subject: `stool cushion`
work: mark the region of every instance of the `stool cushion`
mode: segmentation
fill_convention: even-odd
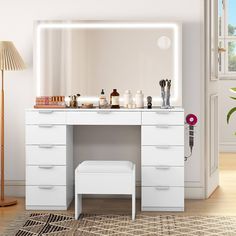
[[[128,161],[85,161],[78,165],[77,169],[76,167],[76,172],[79,173],[131,173],[133,169],[134,165],[132,162]]]

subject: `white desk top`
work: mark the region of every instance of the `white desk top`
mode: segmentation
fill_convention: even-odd
[[[59,112],[61,111],[74,112],[82,112],[84,111],[89,112],[93,112],[93,111],[97,112],[101,111],[102,112],[162,112],[160,111],[167,112],[182,112],[185,110],[181,107],[175,107],[171,109],[162,109],[159,107],[155,107],[151,109],[143,108],[138,108],[130,109],[126,108],[114,109],[104,109],[94,108],[90,109],[78,108],[73,108],[55,109],[48,109],[50,108],[44,109],[40,109],[30,108],[25,110],[28,111],[40,111],[51,110]]]

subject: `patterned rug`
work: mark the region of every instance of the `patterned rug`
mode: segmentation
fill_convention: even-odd
[[[132,221],[130,216],[124,215],[84,215],[78,220],[74,220],[73,214],[51,213],[30,213],[25,220],[21,222],[21,226],[18,227],[16,223],[12,225],[12,228],[2,235],[29,236],[106,236],[104,235],[118,236],[122,235],[127,236],[139,235],[148,236],[176,236],[180,235],[193,236],[236,236],[236,217],[223,216],[197,216],[175,215],[158,215],[154,216],[142,213],[136,215],[136,220]]]

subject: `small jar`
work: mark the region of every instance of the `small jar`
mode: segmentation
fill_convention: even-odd
[[[144,93],[143,95],[142,90],[138,90],[135,96],[135,102],[136,108],[144,108]]]
[[[131,90],[126,90],[124,94],[124,98],[123,96],[124,100],[124,106],[125,108],[129,108],[130,106],[131,104],[132,106],[132,98],[133,100]]]

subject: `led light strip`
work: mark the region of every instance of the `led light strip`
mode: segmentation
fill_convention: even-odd
[[[174,55],[173,59],[174,71],[173,80],[175,89],[171,97],[171,101],[175,103],[178,99],[179,91],[179,83],[178,85],[179,77],[179,55],[181,48],[179,42],[180,31],[177,23],[157,23],[153,22],[145,23],[137,23],[139,22],[132,23],[124,22],[120,23],[90,22],[52,22],[54,23],[46,22],[40,22],[37,23],[36,34],[36,76],[37,96],[40,96],[41,92],[41,88],[40,79],[41,75],[40,73],[41,53],[40,55],[41,47],[41,31],[44,29],[102,29],[141,29],[139,28],[147,29],[170,28],[174,30],[174,38],[173,42],[174,48]],[[153,97],[153,102],[157,102],[161,101],[161,97]],[[91,101],[95,98],[91,96],[91,99],[89,98]],[[157,85],[158,87],[158,80]]]

